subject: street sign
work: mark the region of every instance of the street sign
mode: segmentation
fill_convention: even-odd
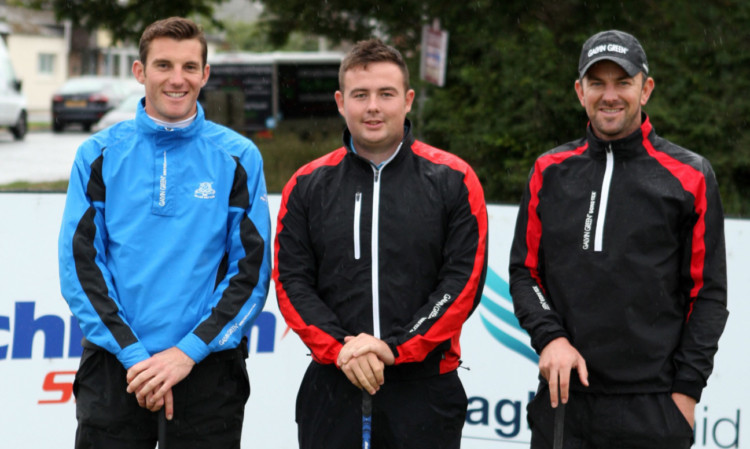
[[[422,35],[422,51],[420,69],[420,76],[423,80],[441,87],[445,85],[445,77],[447,61],[448,39],[448,32],[440,29],[438,20],[435,20],[432,26],[428,25],[423,26]]]

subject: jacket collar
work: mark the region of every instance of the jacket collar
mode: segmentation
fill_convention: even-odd
[[[654,131],[649,118],[646,114],[642,112],[642,122],[639,128],[629,135],[620,139],[612,140],[605,140],[601,139],[594,134],[590,122],[587,127],[587,139],[589,146],[589,150],[595,155],[603,156],[609,147],[616,155],[621,156],[635,155],[643,150],[642,142],[645,140],[653,140],[651,135]]]
[[[205,121],[205,116],[203,108],[199,102],[197,104],[197,114],[194,121],[187,127],[178,129],[168,130],[162,126],[157,125],[147,114],[145,110],[145,97],[139,102],[136,114],[136,123],[137,127],[147,134],[152,134],[156,136],[168,136],[178,138],[192,138],[200,131]]]

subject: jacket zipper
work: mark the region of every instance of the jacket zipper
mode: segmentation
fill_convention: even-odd
[[[603,249],[603,236],[606,213],[614,163],[614,158],[611,143],[606,147],[606,165],[601,192],[602,192],[599,209],[597,217],[596,231],[594,243],[594,252],[601,252]]]
[[[379,295],[379,253],[378,249],[379,245],[379,213],[380,191],[380,173],[381,169],[373,166],[374,175],[373,194],[371,244],[371,250],[372,298],[373,326],[373,333],[374,337],[380,339]]]
[[[354,216],[354,258],[355,260],[359,260],[361,255],[360,240],[360,229],[361,211],[361,207],[362,193],[357,191],[355,195]]]
[[[162,173],[160,177],[159,184],[159,196],[158,203],[160,207],[164,207],[166,205],[167,183],[167,153],[165,150],[163,153],[163,164]]]
[[[373,336],[378,339],[381,338],[379,306],[379,216],[380,190],[380,175],[382,171],[401,149],[402,142],[390,158],[378,166],[371,164],[373,172],[373,193],[372,214],[371,237],[371,274],[373,329]]]

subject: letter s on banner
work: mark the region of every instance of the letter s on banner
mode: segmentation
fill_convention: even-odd
[[[37,404],[43,404],[66,403],[73,397],[73,383],[72,379],[68,382],[58,382],[57,376],[75,376],[76,371],[54,371],[48,373],[45,378],[42,388],[44,391],[53,392],[57,391],[61,393],[60,399],[50,400],[39,400]]]

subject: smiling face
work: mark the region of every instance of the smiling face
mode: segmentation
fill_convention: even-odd
[[[342,91],[337,91],[335,97],[339,111],[344,118],[354,141],[354,146],[359,154],[375,163],[383,162],[394,153],[404,136],[404,123],[406,115],[411,109],[414,96],[414,90],[406,90],[403,73],[396,64],[389,62],[374,62],[366,65],[353,67],[345,72],[343,81]]]
[[[575,88],[581,105],[585,108],[595,135],[604,140],[614,140],[627,136],[636,130],[641,124],[641,107],[645,106],[654,88],[654,81],[651,77],[644,79],[644,74],[640,73],[631,78],[619,65],[609,60],[605,60],[597,63],[589,69],[583,79],[575,81]]]
[[[197,100],[200,90],[205,84],[209,76],[209,65],[202,65],[202,45],[198,39],[190,39],[178,40],[166,37],[160,37],[151,41],[146,62],[136,60],[133,65],[133,72],[137,80],[145,86],[146,100],[145,110],[151,117],[168,122],[176,122],[186,119],[195,114]]]

